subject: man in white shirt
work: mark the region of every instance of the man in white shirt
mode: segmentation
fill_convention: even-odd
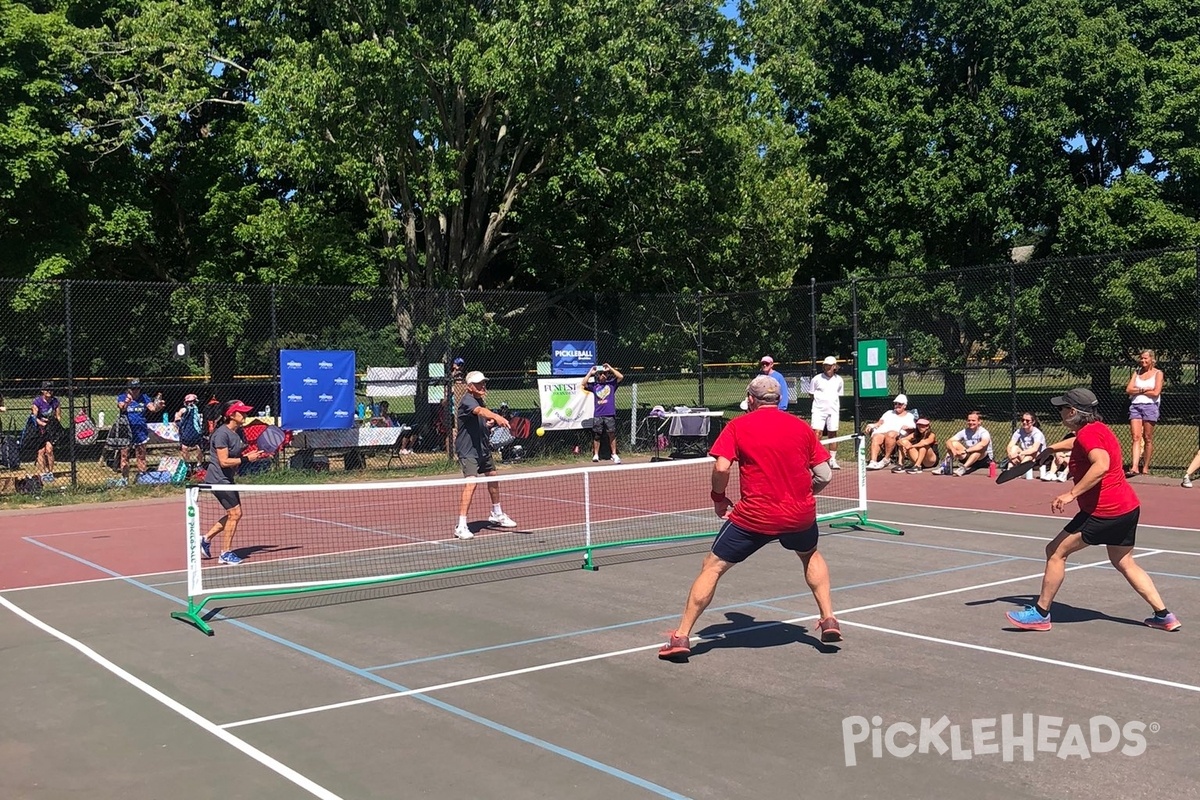
[[[891,464],[892,456],[899,438],[916,428],[916,419],[908,409],[906,395],[902,394],[896,396],[893,402],[893,410],[886,412],[874,423],[867,426],[867,432],[871,437],[871,449],[870,460],[866,468],[872,470],[884,469]]]
[[[956,476],[965,475],[968,470],[988,464],[993,459],[992,439],[989,432],[981,426],[981,413],[973,410],[966,416],[966,427],[954,435],[947,443],[947,451],[952,461],[957,463],[953,471]]]
[[[836,357],[828,355],[823,362],[823,372],[811,380],[812,412],[811,426],[821,439],[836,437],[840,423],[840,399],[844,394],[844,382],[841,376],[837,375],[838,365]],[[840,469],[836,456],[836,444],[826,446],[831,456],[829,463],[830,469]]]

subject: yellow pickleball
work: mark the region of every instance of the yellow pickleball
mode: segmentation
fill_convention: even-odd
[[[545,435],[545,429],[542,427],[538,427],[536,430],[536,435],[540,437]]]

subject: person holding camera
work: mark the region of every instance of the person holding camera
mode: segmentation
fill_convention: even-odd
[[[147,414],[159,413],[165,405],[160,391],[152,399],[143,389],[139,379],[131,379],[124,393],[117,396],[117,404],[119,415],[119,422],[123,420],[128,431],[129,443],[121,448],[120,470],[124,479],[128,481],[130,449],[134,450],[139,474],[147,472],[147,444],[150,437]]]
[[[581,385],[583,391],[593,393],[595,400],[594,414],[592,427],[593,437],[593,462],[599,462],[599,452],[601,437],[607,432],[613,464],[620,464],[621,460],[618,454],[615,393],[617,387],[623,379],[623,374],[605,362],[601,367],[593,366],[586,375]]]

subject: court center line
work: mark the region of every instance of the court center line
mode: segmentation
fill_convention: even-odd
[[[210,734],[236,749],[310,794],[323,800],[341,800],[340,796],[336,794],[253,746],[104,657],[89,647],[31,614],[0,595],[0,604],[17,616],[75,650],[112,674]]]
[[[238,727],[403,697],[418,696],[431,692],[474,684],[632,654],[661,648],[661,642],[561,661],[553,662],[430,686],[422,689],[408,689],[398,692],[302,709],[223,724],[229,728]],[[953,589],[855,607],[835,612],[839,620],[845,615],[1019,582],[1043,578],[1044,571],[1031,574]],[[721,639],[747,632],[815,620],[820,614],[810,614],[778,622],[762,623],[708,637],[693,635],[691,640]],[[1097,567],[1110,563],[1106,560],[1067,567],[1067,572]],[[1154,555],[1151,551],[1140,556]]]
[[[1146,676],[1136,673],[1125,672],[1078,663],[1029,654],[955,640],[946,639],[863,623],[852,621],[846,621],[841,624],[851,627],[899,636],[932,643],[940,644],[1047,664],[1157,685],[1194,692],[1200,692],[1200,686]]]
[[[692,800],[685,796],[638,776],[506,725],[494,721],[432,697],[418,696],[417,700],[497,732],[555,754],[646,790],[669,800]],[[212,615],[239,629],[315,659],[339,670],[398,691],[410,691],[405,687],[336,658],[239,620],[226,618],[219,614]],[[105,573],[130,585],[179,605],[186,605],[186,601],[83,558],[41,542],[25,539],[34,544]],[[337,795],[329,794],[329,800],[342,800]],[[9,603],[0,595],[0,602]]]

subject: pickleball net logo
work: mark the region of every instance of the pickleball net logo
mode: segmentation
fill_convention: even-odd
[[[1129,757],[1142,756],[1148,745],[1147,735],[1159,733],[1159,724],[1133,720],[1121,723],[1109,716],[1099,715],[1080,721],[1069,721],[1062,717],[1026,713],[1021,715],[1005,714],[999,717],[971,719],[961,724],[944,715],[937,719],[923,718],[915,723],[904,721],[886,721],[880,716],[852,716],[844,718],[841,725],[846,767],[856,766],[861,758],[906,758],[916,755],[948,756],[957,761],[999,755],[1005,763],[1020,759],[1031,763],[1040,753],[1057,758],[1087,760],[1094,756],[1114,753]]]

